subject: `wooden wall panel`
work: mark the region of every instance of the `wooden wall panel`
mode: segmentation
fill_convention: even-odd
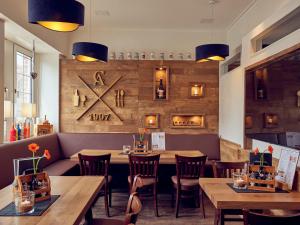
[[[160,65],[160,61],[139,61],[127,60],[121,61],[115,60],[106,64],[100,63],[83,63],[72,60],[67,60],[63,59],[61,63],[60,90],[60,130],[63,132],[137,132],[138,127],[142,127],[142,119],[144,114],[155,113],[160,113],[160,129],[153,129],[156,131],[164,131],[168,133],[185,133],[189,134],[210,133],[218,133],[218,127],[219,82],[218,75],[218,63],[213,62],[198,64],[192,61],[165,61],[164,65],[170,67],[170,93],[169,100],[164,102],[160,101],[153,101],[153,67]],[[92,113],[111,113],[100,101],[91,110],[77,122],[76,118],[86,107],[73,107],[73,101],[72,99],[74,90],[78,89],[80,93],[86,95],[88,99],[86,106],[87,107],[96,99],[92,92],[87,89],[77,77],[79,74],[92,88],[93,84],[93,74],[97,71],[105,71],[106,73],[103,77],[105,83],[108,85],[119,76],[123,76],[121,80],[103,97],[104,101],[123,119],[123,122],[112,114],[110,121],[90,121],[88,115]],[[194,113],[205,114],[206,125],[206,129],[174,129],[170,128],[170,113]],[[192,99],[188,98],[188,88],[190,82],[202,82],[206,84],[205,97],[198,99]],[[125,98],[125,108],[119,108],[115,107],[115,89],[124,89],[126,93]],[[106,87],[102,88],[95,88],[96,93],[102,93]]]

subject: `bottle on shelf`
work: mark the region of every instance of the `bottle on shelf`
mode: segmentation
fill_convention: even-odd
[[[21,129],[20,124],[17,124],[16,128],[17,132],[17,140],[21,140]]]
[[[11,142],[16,141],[16,138],[17,132],[14,126],[14,123],[11,128],[9,134],[10,132],[9,141]]]
[[[257,99],[265,99],[265,91],[263,81],[262,79],[258,79],[257,84],[257,91],[256,89],[257,93]]]
[[[160,81],[159,86],[157,90],[157,95],[158,99],[164,99],[165,97],[165,89],[163,85],[163,81],[161,78]]]

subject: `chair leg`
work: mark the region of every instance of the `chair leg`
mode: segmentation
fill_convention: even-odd
[[[220,219],[221,225],[224,225],[225,222],[224,221],[225,216],[224,215],[224,211],[222,210],[220,210]]]
[[[219,224],[220,216],[220,210],[219,209],[215,209],[215,216],[214,221],[214,225],[218,225]]]
[[[104,196],[104,200],[106,213],[107,217],[109,217],[109,213],[108,200],[108,184],[105,184],[105,185],[104,189],[105,187],[104,193],[105,191]]]
[[[174,208],[174,194],[175,190],[176,189],[172,188],[171,193],[171,207]]]
[[[177,187],[176,198],[176,218],[178,218],[179,211],[180,199],[181,195],[181,191],[179,187]]]
[[[110,184],[109,185],[109,207],[112,207],[112,188]]]
[[[155,213],[156,217],[160,216],[158,214],[158,209],[157,194],[157,185],[155,182],[153,189],[154,201]]]
[[[199,198],[200,196],[199,204],[199,206],[201,201],[201,206],[200,206],[202,209],[202,215],[204,219],[206,217],[205,214],[204,199],[204,193],[200,187],[199,192]]]
[[[91,224],[93,219],[92,208],[90,208],[87,212],[85,216],[85,218],[86,224]]]

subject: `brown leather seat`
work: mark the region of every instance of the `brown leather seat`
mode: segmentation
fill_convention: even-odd
[[[180,184],[183,186],[195,186],[199,185],[199,179],[180,179]],[[172,176],[171,179],[173,183],[177,185],[177,176]]]
[[[142,186],[146,186],[155,184],[155,178],[145,178],[141,177],[139,178],[142,185]],[[131,178],[132,177],[128,176],[128,181],[131,185]]]
[[[94,225],[123,225],[136,224],[137,218],[142,209],[142,205],[138,196],[137,192],[135,192],[131,194],[129,198],[126,211],[125,218],[124,220],[108,219],[93,219],[91,224]]]

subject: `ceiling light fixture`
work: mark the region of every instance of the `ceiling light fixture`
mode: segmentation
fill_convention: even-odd
[[[70,32],[76,30],[80,26],[84,26],[84,5],[77,1],[73,0],[28,0],[28,19],[29,23],[38,24],[48,29],[56,31],[65,32]]]
[[[76,60],[83,62],[91,62],[98,61],[107,62],[108,60],[108,47],[104,45],[96,43],[90,42],[91,41],[87,42],[77,42],[73,44],[73,47],[72,54]],[[92,19],[92,12],[91,14],[92,8],[92,0],[90,0],[90,14],[89,35],[89,39],[91,40]]]
[[[217,61],[223,61],[229,54],[229,46],[225,44],[203,44],[205,45],[200,45],[196,47],[196,62],[200,62]],[[211,4],[212,18],[214,22],[214,6],[216,2],[215,0],[210,0],[209,2],[210,6]]]

